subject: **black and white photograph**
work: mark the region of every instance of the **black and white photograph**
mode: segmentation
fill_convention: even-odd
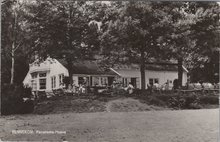
[[[214,1],[88,1],[59,0],[1,0],[1,63],[0,136],[0,141],[50,141],[73,142],[219,142],[219,95],[220,83],[219,79],[220,51],[220,2]]]

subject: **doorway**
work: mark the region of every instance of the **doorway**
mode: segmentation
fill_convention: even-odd
[[[136,78],[131,78],[131,83],[136,89]]]
[[[114,78],[115,77],[108,77],[108,86],[111,86],[113,84]]]

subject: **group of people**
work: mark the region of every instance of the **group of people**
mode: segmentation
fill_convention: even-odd
[[[60,83],[60,88],[64,89],[66,93],[73,93],[80,94],[87,93],[88,89],[87,91],[87,87],[85,83],[84,85],[83,83],[78,85],[78,86],[73,83],[74,84],[70,84],[66,86],[66,85],[62,83],[61,85]],[[129,93],[130,94],[132,94],[133,93],[135,88],[130,81],[129,83],[128,83],[126,87],[123,87],[122,83],[114,81],[113,82],[111,86],[107,86],[106,84],[106,87],[109,88],[109,87],[113,89],[122,89]],[[95,87],[97,87],[96,85]]]
[[[86,93],[86,86],[83,84],[79,84],[79,86],[78,86],[74,84],[71,85],[70,83],[66,88],[65,85],[64,86],[62,83],[60,88],[65,89],[65,92],[70,93]]]
[[[123,88],[122,83],[119,83],[115,81],[113,81],[112,87],[113,89],[118,88],[119,89],[123,89],[130,94],[132,94],[133,93],[135,88],[134,87],[130,81],[126,87],[124,87]]]

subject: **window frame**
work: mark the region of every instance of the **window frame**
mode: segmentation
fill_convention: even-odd
[[[63,84],[64,74],[62,73],[63,74],[59,74],[59,85]]]
[[[31,73],[31,77],[32,79],[36,79],[38,74],[35,72],[36,73]]]
[[[46,90],[47,88],[47,72],[40,72],[38,73],[39,85],[39,90]],[[45,80],[45,86],[46,87],[42,88],[41,84],[42,86],[41,81],[41,80]],[[42,76],[40,75],[45,74]]]
[[[41,73],[39,73],[39,78],[43,78],[47,76],[47,73],[45,72]],[[43,75],[43,76],[42,77],[42,75]]]
[[[31,82],[31,87],[33,91],[36,91],[37,89],[37,80],[36,79],[32,79]]]
[[[46,86],[47,82],[46,84],[47,79],[45,78],[39,78],[39,90],[45,90],[46,88]],[[45,80],[44,84],[44,88],[42,88],[42,82],[40,81]]]
[[[158,84],[159,84],[159,78],[149,78],[149,83],[150,85],[154,85],[156,83],[156,79]],[[152,81],[153,84],[151,84]]]
[[[52,89],[56,88],[56,76],[52,76],[51,79],[51,87]]]

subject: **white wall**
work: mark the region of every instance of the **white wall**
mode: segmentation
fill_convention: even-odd
[[[30,87],[31,85],[31,79],[30,70],[29,70],[26,76],[23,81],[23,84],[26,86]]]
[[[141,88],[141,82],[140,84],[141,80],[141,77],[140,70],[136,69],[113,69],[118,73],[119,73],[121,77],[125,78],[129,78],[130,79],[132,77],[138,78],[137,87],[137,88]],[[121,79],[118,80],[123,81]]]
[[[49,90],[52,90],[51,86],[52,87],[51,77],[56,76],[56,87],[52,89],[58,89],[60,86],[59,80],[59,76],[60,74],[64,74],[64,76],[69,76],[69,73],[67,69],[60,63],[55,59],[55,63],[53,63],[50,67],[50,72],[48,78],[48,86],[47,86]]]
[[[46,90],[51,91],[52,89],[52,85],[51,78],[52,76],[56,76],[56,87],[53,89],[58,89],[60,87],[59,80],[59,76],[60,74],[64,74],[64,76],[69,76],[68,70],[60,63],[55,59],[51,60],[49,57],[47,60],[42,63],[38,64],[40,65],[35,64],[31,64],[29,68],[29,71],[25,78],[23,82],[24,85],[28,85],[27,84],[31,85],[31,73],[33,72],[37,72],[37,73],[41,72],[45,72],[47,73],[46,78]],[[39,91],[39,80],[37,82],[37,88]],[[39,78],[39,76],[37,77]]]
[[[148,83],[149,85],[149,79],[152,78],[158,78],[159,80],[159,84],[162,85],[166,83],[168,79],[170,81],[171,79],[172,83],[171,83],[168,85],[173,86],[173,83],[174,79],[177,79],[178,77],[178,72],[176,71],[155,71],[147,70],[145,71],[146,83],[146,87]]]

